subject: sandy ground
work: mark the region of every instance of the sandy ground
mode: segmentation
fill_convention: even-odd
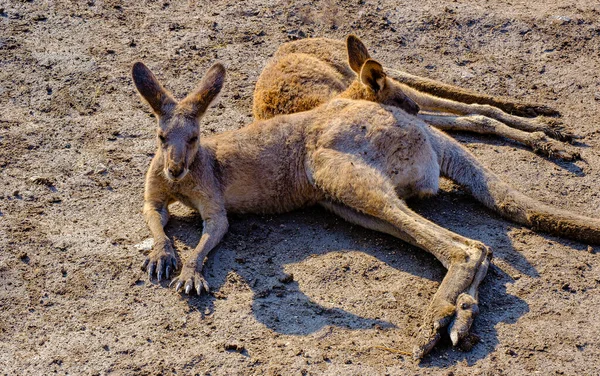
[[[377,345],[408,351],[424,311],[446,271],[435,258],[388,236],[357,228],[316,207],[283,215],[230,217],[231,231],[208,259],[205,273],[214,293],[188,299],[164,285],[150,284],[140,267],[145,255],[133,247],[150,236],[141,215],[143,175],[154,153],[154,120],[134,90],[129,73],[132,63],[142,59],[179,98],[192,89],[212,62],[223,61],[229,72],[223,93],[202,122],[202,135],[238,128],[251,121],[251,94],[258,74],[279,44],[292,39],[315,36],[340,38],[355,32],[368,44],[374,56],[388,66],[497,95],[549,104],[561,110],[567,127],[583,137],[578,145],[584,160],[572,163],[547,160],[508,140],[460,134],[456,136],[490,168],[524,192],[547,203],[596,217],[600,216],[600,136],[597,117],[600,101],[600,5],[593,1],[483,1],[270,1],[94,1],[0,1],[0,372],[7,374],[175,374],[486,375],[591,375],[600,373],[600,256],[584,244],[542,234],[508,223],[478,204],[456,186],[447,183],[438,197],[409,204],[428,218],[463,235],[483,241],[494,249],[495,258],[481,289],[481,313],[472,328],[482,339],[469,353],[452,348],[446,339],[420,365],[403,355],[382,350]],[[183,258],[198,241],[202,225],[199,216],[175,204],[173,218],[167,228]]]

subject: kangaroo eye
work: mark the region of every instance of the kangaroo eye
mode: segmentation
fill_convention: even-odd
[[[198,141],[198,137],[196,136],[193,137],[188,140],[189,145],[190,144],[192,144]]]

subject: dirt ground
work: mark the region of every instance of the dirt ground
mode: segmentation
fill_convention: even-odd
[[[593,1],[476,1],[258,1],[14,1],[0,0],[0,372],[7,374],[150,374],[509,375],[600,375],[600,254],[585,244],[537,233],[505,221],[482,206],[449,182],[435,199],[409,202],[420,214],[458,233],[484,242],[494,249],[494,262],[480,290],[481,312],[472,329],[482,339],[469,353],[454,349],[446,338],[420,365],[408,357],[378,347],[409,350],[424,311],[446,271],[434,257],[393,238],[350,225],[317,207],[278,216],[231,216],[229,235],[209,256],[205,272],[213,294],[188,298],[161,284],[150,283],[140,267],[145,255],[133,246],[150,237],[141,215],[144,174],[155,151],[154,118],[135,92],[129,73],[133,63],[141,59],[179,98],[192,89],[212,62],[224,62],[229,76],[220,98],[202,121],[202,135],[238,128],[251,121],[251,96],[257,76],[278,45],[292,39],[321,36],[343,39],[349,33],[360,35],[375,56],[387,66],[496,95],[558,107],[568,128],[583,137],[578,144],[584,160],[571,163],[546,159],[509,140],[460,134],[455,136],[488,166],[518,189],[545,202],[594,217],[600,216],[600,134],[597,117],[600,101],[600,5]],[[167,229],[183,259],[196,244],[203,225],[199,216],[176,204]]]

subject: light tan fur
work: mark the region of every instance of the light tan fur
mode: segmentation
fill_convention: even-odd
[[[481,202],[512,220],[550,232],[594,243],[600,243],[600,221],[549,207],[517,192],[484,167],[456,141],[399,108],[363,100],[340,98],[329,101],[311,110],[255,122],[243,128],[199,139],[199,120],[222,87],[225,71],[219,63],[209,69],[198,88],[181,102],[177,102],[158,82],[152,73],[142,63],[135,63],[132,73],[135,85],[158,117],[157,150],[146,176],[144,216],[156,243],[144,264],[150,278],[168,278],[177,266],[173,245],[163,230],[168,218],[168,203],[179,201],[198,211],[204,220],[203,233],[197,246],[172,282],[177,290],[200,293],[209,289],[202,273],[205,257],[220,241],[228,229],[227,213],[279,213],[318,203],[351,222],[393,235],[436,256],[448,271],[427,309],[414,346],[414,357],[420,359],[436,344],[446,326],[455,345],[466,335],[477,312],[477,289],[487,270],[492,252],[482,243],[451,232],[423,218],[408,208],[404,199],[411,196],[425,196],[437,193],[440,173],[464,185]]]
[[[397,106],[412,113],[410,105],[428,112],[417,115],[430,124],[443,130],[456,130],[498,135],[523,143],[540,154],[571,160],[579,158],[578,151],[569,145],[554,141],[550,137],[565,141],[573,139],[571,135],[563,131],[557,120],[544,117],[533,119],[512,115],[501,110],[506,109],[522,114],[558,114],[546,106],[521,104],[490,96],[471,93],[463,89],[390,69],[383,70],[383,66],[378,74],[384,92],[366,99]],[[306,39],[282,44],[259,77],[254,94],[253,111],[256,119],[267,119],[279,114],[286,114],[308,110],[328,101],[351,87],[361,83],[368,85],[369,80],[361,70],[365,65],[378,63],[371,59],[365,46],[356,36],[350,35],[345,43],[325,38]],[[461,116],[448,116],[453,114]]]

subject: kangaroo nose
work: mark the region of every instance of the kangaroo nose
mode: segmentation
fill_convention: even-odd
[[[408,112],[413,115],[417,115],[420,110],[420,107],[414,102],[412,102],[410,108],[410,110]]]
[[[180,177],[181,176],[183,172],[183,168],[179,167],[171,167],[168,169],[172,178],[176,179]]]

